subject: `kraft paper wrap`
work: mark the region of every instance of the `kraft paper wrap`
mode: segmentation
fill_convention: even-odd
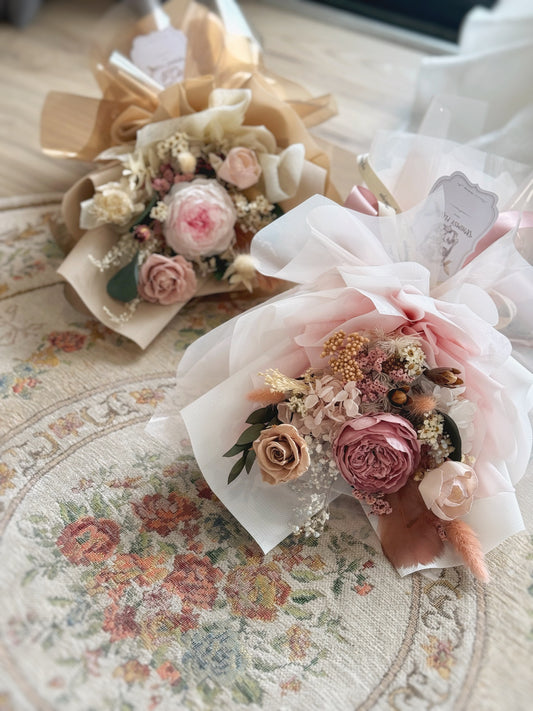
[[[307,129],[336,113],[330,96],[313,99],[302,87],[266,72],[258,48],[245,37],[228,36],[218,18],[197,3],[172,0],[163,6],[174,26],[184,31],[188,38],[185,80],[158,93],[116,70],[107,60],[114,49],[128,56],[132,40],[137,34],[156,30],[153,17],[148,16],[121,34],[102,39],[94,54],[93,69],[104,98],[100,99],[53,93],[48,96],[42,114],[42,146],[46,152],[59,156],[98,161],[99,167],[78,182],[65,194],[62,209],[66,230],[61,234],[61,247],[69,254],[58,271],[67,283],[65,295],[76,308],[87,310],[106,325],[145,348],[185,304],[166,306],[142,302],[129,320],[119,324],[106,314],[104,306],[117,315],[125,310],[125,306],[107,296],[106,287],[110,272],[100,273],[89,261],[89,254],[100,260],[118,238],[114,229],[105,226],[85,231],[79,227],[81,202],[92,197],[96,188],[119,177],[121,166],[116,160],[102,160],[101,153],[117,145],[132,149],[138,131],[148,124],[189,115],[207,108],[210,93],[216,88],[249,89],[252,97],[243,121],[245,125],[265,126],[275,137],[279,150],[296,143],[302,143],[306,152],[304,166],[297,194],[279,204],[285,212],[315,194],[322,194],[338,202],[340,198],[329,177],[329,146],[319,146]],[[236,288],[213,277],[200,279],[197,296],[227,292]],[[341,157],[347,164],[356,166],[355,157],[346,153]]]
[[[111,64],[109,58],[114,49],[128,57],[134,36],[157,30],[155,17],[150,15],[117,31],[116,24],[110,21],[102,25],[102,36],[93,51],[92,68],[103,96],[99,99],[52,91],[46,98],[41,117],[41,144],[44,151],[52,155],[90,161],[107,148],[134,140],[137,131],[147,123],[200,110],[205,102],[205,97],[214,87],[239,88],[249,86],[251,81],[259,83],[264,91],[301,119],[306,127],[315,126],[337,113],[335,103],[330,94],[314,98],[301,86],[266,70],[258,47],[245,37],[228,35],[218,17],[199,4],[182,0],[170,0],[163,7],[172,25],[186,34],[188,40],[184,82],[160,93]]]

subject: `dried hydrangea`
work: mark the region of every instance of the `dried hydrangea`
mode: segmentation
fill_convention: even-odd
[[[310,382],[308,394],[302,398],[303,412],[291,410],[291,403],[283,403],[278,406],[278,415],[282,421],[291,422],[303,435],[310,435],[315,438],[319,438],[325,435],[332,436],[336,425],[340,426],[346,419],[355,417],[359,414],[360,398],[360,392],[355,382],[351,381],[345,383],[337,377],[327,374],[323,374]]]

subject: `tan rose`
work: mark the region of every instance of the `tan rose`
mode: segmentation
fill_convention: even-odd
[[[253,444],[263,480],[270,484],[283,483],[297,478],[308,469],[310,462],[309,453],[305,441],[294,426],[287,424],[281,424],[263,430],[258,438]]]
[[[470,511],[473,500],[473,496],[478,484],[477,476],[472,468],[464,463],[448,460],[436,468],[426,472],[419,486],[419,491],[426,505],[435,515],[444,520],[450,521],[466,514]]]

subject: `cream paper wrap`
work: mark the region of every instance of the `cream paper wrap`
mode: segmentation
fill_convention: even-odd
[[[533,285],[533,267],[514,249],[514,229],[473,261],[477,269],[468,275],[484,274],[483,283],[465,282],[462,289],[448,289],[446,283],[438,285],[439,301],[434,300],[429,269],[416,261],[427,230],[442,213],[442,196],[437,191],[420,206],[394,217],[367,217],[341,207],[321,196],[314,196],[261,231],[254,240],[251,251],[264,275],[295,282],[298,286],[237,317],[196,341],[187,349],[178,368],[176,389],[151,420],[147,430],[174,448],[184,435],[183,422],[202,472],[213,491],[267,553],[291,533],[297,496],[288,485],[272,486],[262,481],[257,465],[228,485],[227,479],[231,461],[222,456],[236,441],[252,408],[245,394],[262,382],[257,373],[274,367],[291,376],[298,376],[310,365],[318,366],[322,343],[336,328],[396,328],[406,316],[391,299],[391,293],[402,294],[416,314],[421,312],[462,333],[471,355],[463,370],[467,384],[474,378],[484,383],[494,378],[494,404],[487,395],[475,419],[478,431],[476,470],[482,483],[470,514],[464,519],[478,534],[485,553],[524,526],[513,488],[525,471],[531,450],[531,429],[527,414],[533,403],[533,375],[512,357],[510,342],[493,327],[499,314],[488,292],[504,276]],[[427,568],[454,566],[461,562],[449,548]],[[399,263],[389,255],[389,247],[400,242],[407,253]],[[331,493],[331,499],[348,489],[341,480]],[[533,326],[531,312],[526,316]]]

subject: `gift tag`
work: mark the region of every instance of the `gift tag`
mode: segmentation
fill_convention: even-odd
[[[172,85],[183,81],[185,72],[185,64],[187,48],[187,39],[185,34],[171,25],[161,30],[135,37],[130,54],[131,59],[134,64],[159,84],[166,88]]]
[[[431,234],[432,250],[439,249],[439,256],[441,277],[446,278],[458,271],[469,256],[475,252],[477,244],[493,225],[498,217],[497,202],[498,198],[496,194],[484,190],[469,181],[462,172],[456,171],[452,175],[439,178],[429,193],[434,193],[441,189],[444,198],[443,213],[443,221],[438,227],[437,231]]]

